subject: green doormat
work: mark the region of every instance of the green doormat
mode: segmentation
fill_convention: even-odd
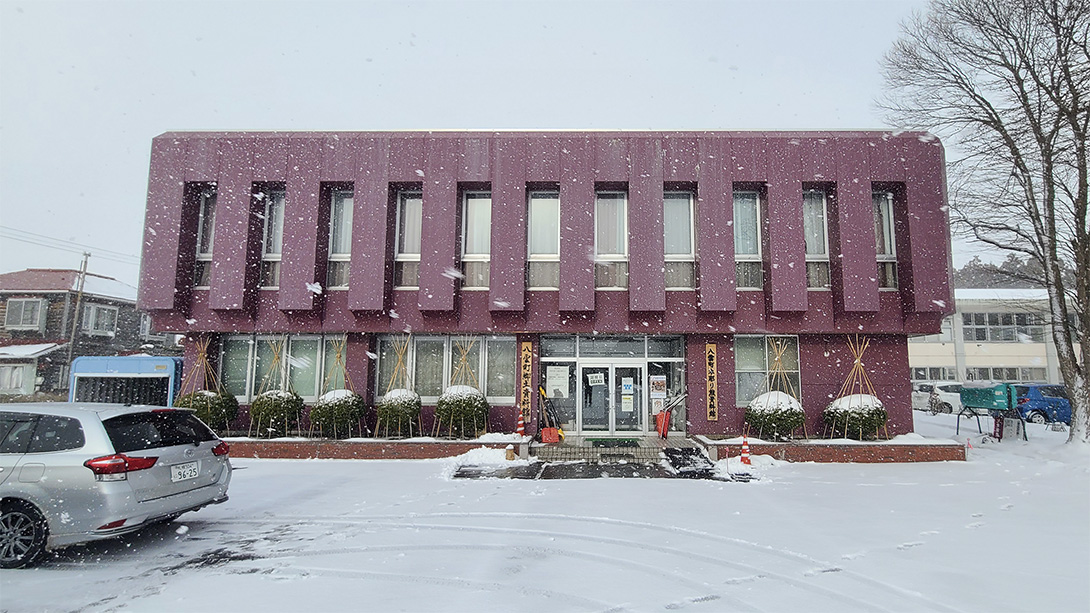
[[[587,439],[591,443],[593,447],[598,448],[639,447],[639,443],[638,439]]]

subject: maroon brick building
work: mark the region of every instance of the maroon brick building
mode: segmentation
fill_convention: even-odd
[[[139,305],[151,314],[156,329],[189,334],[187,360],[196,363],[207,340],[207,363],[244,404],[260,391],[292,387],[310,402],[327,390],[348,385],[372,401],[397,387],[413,387],[430,406],[449,384],[473,385],[489,397],[494,428],[511,430],[532,386],[546,385],[571,433],[628,434],[654,432],[653,411],[677,394],[688,393],[672,429],[693,434],[739,433],[745,406],[763,387],[777,361],[806,409],[810,432],[821,431],[821,411],[838,392],[853,362],[846,340],[859,333],[871,341],[864,359],[877,394],[889,409],[891,434],[912,430],[907,337],[935,333],[952,308],[943,149],[937,139],[921,133],[855,132],[308,132],[304,133],[167,133],[153,139]]]

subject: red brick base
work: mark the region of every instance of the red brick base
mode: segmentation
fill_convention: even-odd
[[[248,457],[252,458],[303,459],[430,459],[456,456],[481,447],[505,449],[508,443],[412,442],[388,441],[365,442],[323,441],[271,441],[228,441],[230,448],[230,456],[236,458]]]
[[[966,459],[965,448],[958,443],[917,445],[876,443],[843,444],[780,443],[750,443],[750,455],[768,455],[780,460],[796,462],[869,463],[962,461]],[[730,444],[709,446],[709,454],[718,459],[737,457],[741,454],[741,444]]]

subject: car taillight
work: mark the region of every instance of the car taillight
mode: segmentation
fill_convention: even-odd
[[[1028,398],[1026,397],[1022,397],[1017,399],[1017,405],[1021,405],[1025,404],[1028,400]]]
[[[223,456],[229,454],[229,445],[225,442],[221,441],[219,444],[212,449],[213,454],[217,456]]]
[[[84,465],[94,473],[97,481],[114,481],[127,479],[127,473],[129,472],[151,468],[157,461],[159,457],[132,457],[122,454],[116,454],[87,460]]]

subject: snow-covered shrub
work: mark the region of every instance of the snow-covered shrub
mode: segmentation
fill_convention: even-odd
[[[211,428],[221,434],[225,433],[231,421],[237,416],[239,409],[239,404],[234,396],[225,392],[216,392],[208,390],[199,390],[192,393],[183,395],[175,398],[174,407],[193,409],[197,417]]]
[[[297,393],[281,390],[271,390],[261,394],[254,399],[250,407],[251,428],[255,430],[259,436],[285,436],[297,428],[304,404],[302,399]]]
[[[366,403],[362,397],[349,390],[333,390],[319,397],[311,409],[310,414],[311,426],[326,437],[337,438],[348,438],[354,435],[362,435],[365,427],[361,424],[367,407]]]
[[[414,429],[419,427],[419,418],[421,410],[421,401],[419,395],[408,389],[395,389],[387,392],[383,398],[377,403],[376,408],[378,422],[376,436],[380,431],[384,434],[394,431],[397,435],[407,433],[412,436]]]
[[[791,437],[794,431],[803,425],[806,417],[800,402],[789,394],[779,391],[771,391],[755,397],[745,411],[745,422],[751,429],[751,433],[755,431],[760,439],[769,437],[773,440],[785,440]]]
[[[880,400],[875,396],[864,394],[854,394],[839,398],[830,403],[823,413],[823,418],[826,424],[835,434],[839,434],[847,438],[861,439],[875,437],[888,418],[888,414]]]
[[[474,387],[462,385],[455,385],[447,388],[439,398],[436,407],[436,416],[437,430],[440,435],[450,436],[458,438],[475,438],[486,429],[489,411],[489,407],[482,393]]]

